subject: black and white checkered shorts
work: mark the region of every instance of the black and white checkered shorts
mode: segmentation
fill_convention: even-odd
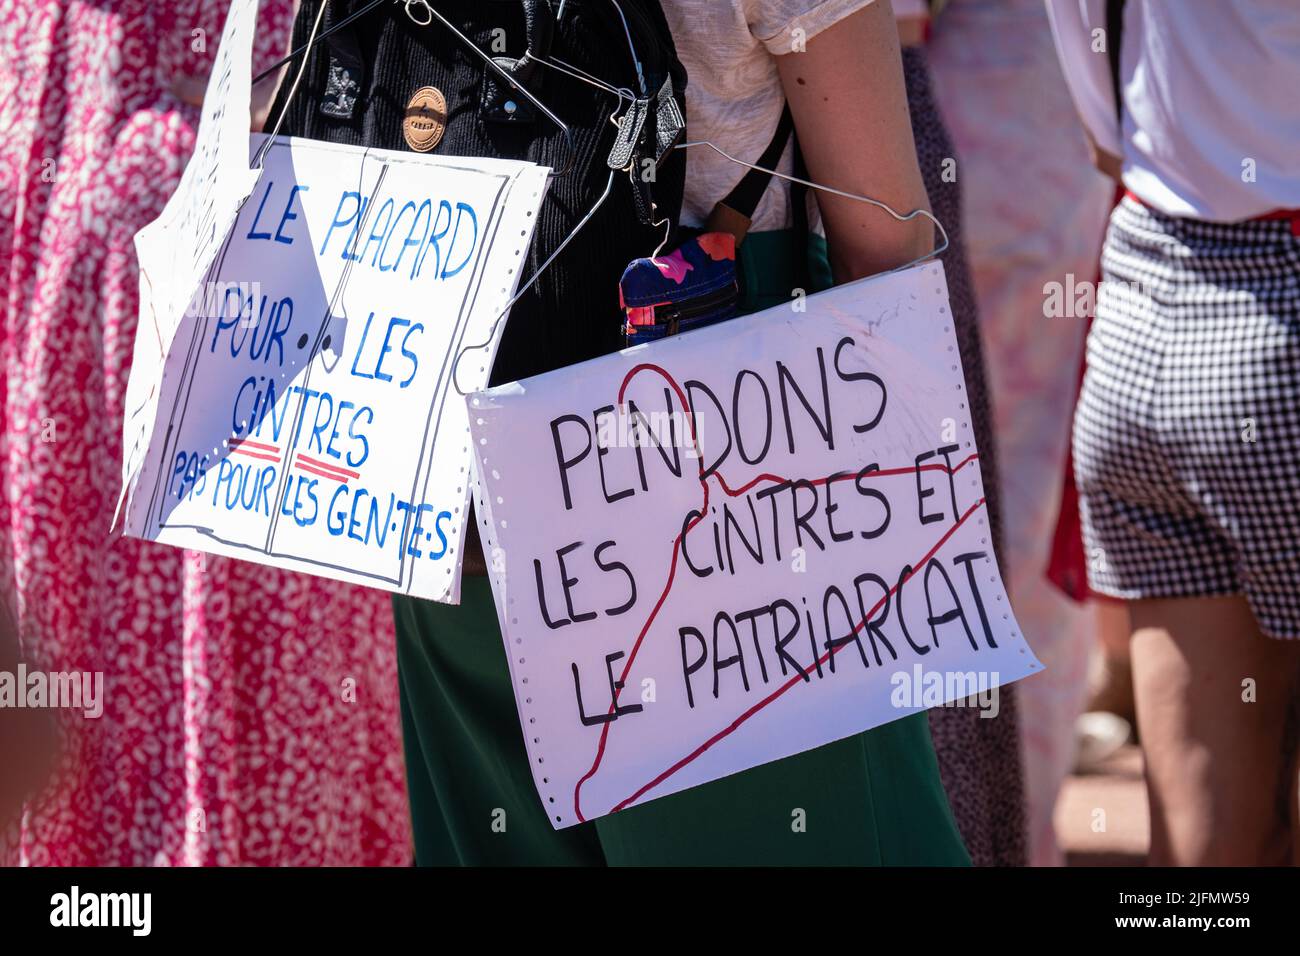
[[[1125,599],[1245,594],[1263,631],[1277,638],[1300,638],[1300,311],[1300,242],[1285,220],[1221,224],[1165,216],[1128,197],[1113,212],[1102,260],[1103,279],[1087,350],[1087,371],[1074,426],[1074,453],[1090,579],[1095,590]]]

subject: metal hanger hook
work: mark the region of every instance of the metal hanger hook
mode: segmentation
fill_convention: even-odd
[[[433,21],[433,12],[432,8],[427,0],[399,0],[405,4],[405,11],[410,19],[419,26],[429,26]],[[412,7],[417,5],[424,8],[426,19],[419,19],[412,11]]]
[[[903,215],[883,201],[827,186],[744,161],[733,156],[709,140],[678,143],[674,149],[687,149],[700,146],[708,147],[729,161],[743,167],[766,173],[775,177],[813,189],[868,204],[883,210],[899,222],[908,222],[920,216],[930,220],[940,230],[941,243],[928,253],[887,271],[883,274],[901,271],[919,263],[941,255],[949,248],[950,240],[942,223],[928,210],[919,208]]]

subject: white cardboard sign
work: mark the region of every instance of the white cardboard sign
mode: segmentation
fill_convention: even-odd
[[[136,476],[128,476],[127,532],[135,536],[443,601],[458,601],[461,543],[469,498],[471,457],[465,406],[452,384],[466,391],[484,386],[505,321],[496,322],[516,288],[546,183],[547,169],[518,161],[440,157],[280,138],[268,150],[262,172],[202,283],[191,291],[170,344],[131,374],[158,383]],[[249,137],[242,135],[246,169]]]
[[[140,314],[127,393],[124,427],[123,497],[138,472],[159,400],[160,379],[165,361],[192,294],[226,240],[232,222],[256,181],[256,173],[249,168],[247,146],[250,123],[251,55],[258,0],[232,0],[204,98],[194,151],[178,186],[158,218],[139,231],[134,238],[139,266]]]
[[[993,556],[980,473],[941,265],[929,263],[811,296],[804,311],[785,306],[470,396],[485,551],[534,780],[553,825],[564,827],[827,743],[936,705],[995,688],[1041,669],[1016,626]]]

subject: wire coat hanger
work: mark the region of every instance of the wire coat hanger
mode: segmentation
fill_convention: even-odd
[[[673,149],[687,149],[702,146],[708,147],[732,163],[819,191],[870,204],[883,210],[900,222],[908,222],[920,215],[928,219],[940,230],[942,241],[934,250],[890,271],[899,271],[943,253],[949,248],[950,240],[942,223],[927,210],[919,209],[902,215],[885,202],[866,196],[848,192],[756,165],[732,156],[711,141],[702,140],[676,144]],[[573,140],[570,128],[534,95],[432,7],[429,0],[392,0],[404,5],[408,16],[418,25],[429,25],[436,19],[449,29],[458,39],[562,130],[570,147],[571,161]],[[253,79],[253,84],[263,81],[277,70],[331,35],[382,4],[386,0],[373,0],[324,31],[317,33],[321,17],[330,0],[325,0],[307,43],[294,50]],[[635,98],[631,89],[615,87],[555,57],[539,57],[526,52],[524,57],[619,97],[619,105],[614,115],[621,109],[624,99]],[[610,0],[618,13],[626,34],[643,95],[645,91],[644,73],[632,43],[626,18],[617,0]],[[425,10],[427,18],[422,20],[412,12],[412,8]],[[567,165],[560,171],[552,171],[551,176],[563,175],[571,167]],[[575,228],[575,232],[591,218],[589,213]],[[286,107],[296,91],[297,79],[286,102]],[[559,15],[563,13],[564,4],[562,0]],[[603,194],[596,207],[605,199]],[[301,67],[297,80],[301,80]]]
[[[393,0],[404,5],[406,14],[416,25],[427,26],[437,19],[463,44],[561,129],[568,145],[569,158],[564,167],[549,173],[549,178],[558,178],[570,170],[575,152],[571,129],[516,78],[498,64],[429,4],[428,0]],[[522,283],[491,324],[487,341],[462,348],[453,362],[451,384],[458,394],[465,395],[457,380],[459,362],[467,352],[489,347],[502,320],[595,215],[612,192],[617,170],[611,170],[602,194],[569,233],[530,277]],[[299,56],[308,53],[320,42],[381,5],[386,0],[373,0],[325,30],[318,30],[329,0],[323,1],[306,43],[292,51],[253,79],[254,86]],[[617,97],[618,104],[609,119],[615,123],[624,103],[636,99],[631,89],[615,87],[558,58],[537,56],[526,50],[525,57]],[[264,144],[255,164],[260,167],[296,93],[307,63],[305,55],[273,130]],[[626,18],[617,0],[610,0],[617,11],[625,33],[640,86],[645,89],[644,71],[634,48]],[[417,16],[411,9],[423,10],[427,16]]]
[[[521,82],[482,50],[425,0],[393,0],[404,5],[408,17],[418,26],[428,26],[436,19],[491,69],[560,129],[566,140],[568,157],[564,166],[550,171],[549,178],[563,177],[571,168],[576,149],[571,128]],[[254,86],[301,54],[305,54],[326,38],[382,4],[386,0],[373,0],[318,35],[314,27],[306,43],[291,52],[275,64],[253,79]],[[280,113],[282,119],[296,90],[296,82]],[[330,0],[323,0],[316,22],[317,27]],[[412,9],[425,11],[427,18],[420,18]],[[534,62],[545,62],[540,58],[532,56]],[[299,79],[303,73],[300,66]]]
[[[942,254],[950,247],[950,240],[944,225],[927,209],[919,208],[903,215],[881,200],[828,186],[745,161],[733,156],[708,139],[674,144],[673,150],[707,147],[734,164],[819,191],[871,205],[884,211],[899,222],[908,222],[920,216],[930,220],[940,232],[941,242],[930,252],[880,274],[899,272]],[[498,75],[562,130],[569,148],[569,158],[564,167],[550,172],[549,177],[560,177],[570,171],[575,151],[571,129],[555,113],[436,10],[428,0],[393,0],[404,5],[408,17],[417,25],[428,26],[436,19]],[[611,170],[604,191],[583,217],[530,277],[522,283],[491,324],[486,341],[463,347],[453,361],[451,385],[462,396],[468,394],[459,386],[457,375],[460,361],[466,353],[490,347],[501,321],[594,216],[612,192],[614,177],[621,170]],[[524,57],[616,96],[619,101],[610,118],[615,124],[625,101],[636,100],[633,91],[612,85],[552,56],[538,56],[527,50]],[[310,51],[316,44],[382,4],[386,0],[373,0],[318,35],[317,31],[329,0],[324,0],[308,41],[256,77],[253,84],[263,80],[299,55]],[[643,68],[632,41],[626,18],[618,0],[610,0],[622,23],[642,94],[647,95]],[[306,64],[305,58],[268,142],[273,139],[296,91]],[[425,12],[423,18],[412,12],[412,8]],[[621,172],[633,173],[630,167]]]
[[[386,0],[372,0],[366,6],[345,17],[345,18],[319,34],[318,36],[313,33],[305,44],[295,49],[258,75],[252,80],[253,86],[262,81],[301,54],[309,51],[316,43],[321,41],[347,26],[385,1]],[[323,0],[322,9],[328,4],[328,0]]]
[[[908,262],[880,273],[885,274],[902,271],[919,263],[943,254],[949,247],[950,241],[944,225],[928,210],[920,208],[901,215],[888,204],[880,200],[831,187],[741,160],[729,154],[711,141],[703,140],[677,144],[674,149],[686,149],[703,146],[708,147],[729,161],[743,167],[765,173],[778,178],[813,189],[868,204],[883,210],[899,222],[908,222],[920,216],[929,219],[939,230],[943,240],[934,249]]]

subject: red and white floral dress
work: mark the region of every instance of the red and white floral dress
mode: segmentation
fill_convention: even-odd
[[[221,0],[0,0],[0,351],[5,379],[0,394],[0,595],[18,621],[28,669],[104,672],[104,710],[97,720],[66,709],[57,712],[65,741],[54,779],[0,838],[0,864],[117,865],[184,864],[405,864],[411,853],[400,739],[391,608],[387,594],[108,534],[120,487],[121,420],[137,315],[137,273],[131,236],[159,213],[179,179],[193,144],[198,114],[167,93],[174,78],[209,71],[228,4]],[[254,61],[266,66],[285,50],[292,0],[262,0]]]

